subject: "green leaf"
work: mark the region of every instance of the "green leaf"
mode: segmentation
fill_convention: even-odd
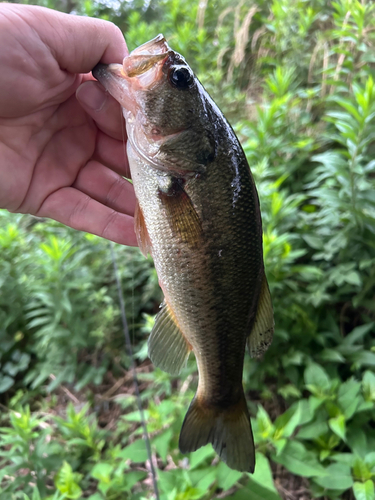
[[[126,480],[126,486],[125,490],[129,492],[135,485],[139,484],[142,480],[146,478],[148,474],[146,472],[138,471],[132,471],[124,473],[124,476]]]
[[[33,491],[32,500],[41,500],[41,495],[40,497],[39,489],[36,487],[34,487]]]
[[[302,394],[300,390],[292,384],[287,384],[282,387],[279,388],[277,392],[284,398],[282,399],[296,398],[300,398]]]
[[[68,499],[76,500],[81,497],[82,491],[78,483],[83,475],[73,472],[71,465],[68,462],[64,461],[62,466],[59,471],[56,475],[54,481],[56,488]]]
[[[364,482],[372,477],[371,471],[366,461],[361,458],[357,456],[354,461],[353,464],[353,474],[356,480],[363,482]]]
[[[133,462],[137,463],[144,462],[148,459],[148,455],[146,445],[143,439],[140,439],[135,441],[122,450],[122,451],[118,456],[124,459],[129,459]]]
[[[335,454],[331,456],[331,459],[336,462],[343,463],[349,466],[350,467],[352,467],[355,457],[354,454],[350,453],[335,453]]]
[[[364,394],[365,399],[368,401],[368,400],[375,401],[375,375],[374,373],[370,371],[366,371],[364,374],[362,381],[363,388]]]
[[[173,436],[173,430],[170,428],[156,436],[152,439],[152,443],[162,460],[165,461],[167,456],[170,445],[170,442]]]
[[[309,234],[305,234],[304,233],[303,238],[309,246],[317,250],[319,250],[323,249],[324,244],[322,239],[314,235]]]
[[[256,482],[263,487],[268,489],[276,493],[278,493],[274,484],[272,472],[269,462],[268,458],[258,451],[256,454],[256,464],[254,473],[251,477],[252,481]]]
[[[242,473],[238,471],[230,469],[224,462],[220,462],[216,470],[217,478],[217,483],[219,487],[225,491],[229,490],[233,486],[237,483],[238,480],[242,477]]]
[[[360,401],[360,397],[357,397],[359,393],[361,388],[361,384],[357,381],[352,378],[345,382],[340,385],[338,392],[338,397],[337,401],[346,419],[350,419],[354,414],[357,407]]]
[[[331,490],[346,490],[352,487],[353,483],[353,479],[351,475],[350,467],[348,465],[341,463],[330,464],[325,470],[327,474],[323,477],[318,477],[313,480],[319,485],[326,489]]]
[[[359,341],[360,340],[369,332],[373,329],[375,323],[374,322],[370,322],[370,323],[363,325],[360,326],[353,329],[350,334],[349,334],[343,339],[342,344],[345,345],[352,345]]]
[[[368,351],[362,350],[353,354],[352,354],[350,358],[353,363],[357,363],[361,366],[374,366],[375,368],[375,353]]]
[[[345,416],[343,415],[338,415],[337,417],[329,419],[328,424],[332,431],[339,437],[344,441],[345,441],[346,435],[346,425]]]
[[[348,111],[355,119],[358,123],[362,123],[363,122],[363,118],[359,113],[356,107],[349,101],[345,99],[336,97],[335,99],[337,103]]]
[[[276,456],[271,456],[273,460],[281,464],[294,474],[305,477],[326,476],[326,471],[319,463],[315,454],[311,451],[306,450],[302,443],[295,441],[288,441],[284,449],[280,455]]]
[[[18,373],[19,369],[19,367],[15,364],[10,362],[6,362],[2,369],[5,373],[6,373],[13,377]]]
[[[281,497],[276,493],[268,489],[263,487],[259,484],[251,479],[250,479],[246,486],[227,498],[233,500],[281,500]]]
[[[96,479],[100,481],[102,481],[106,483],[110,482],[111,478],[111,475],[114,469],[115,468],[111,465],[107,463],[99,463],[95,465],[91,471],[91,476]]]
[[[327,361],[341,363],[345,362],[345,358],[338,351],[334,349],[326,348],[320,354],[319,358],[323,361]]]
[[[207,491],[211,485],[215,482],[217,472],[216,468],[206,468],[204,469],[196,469],[190,472],[188,476],[193,486],[202,491]]]
[[[371,452],[367,454],[366,453],[365,460],[366,464],[368,465],[371,470],[373,470],[375,467],[375,452]]]
[[[365,482],[366,483],[355,482],[353,486],[353,490],[356,500],[374,500],[375,496],[374,487],[374,482],[370,479]]]
[[[6,375],[4,375],[0,374],[0,393],[2,393],[6,392],[9,388],[13,386],[14,382],[14,379]]]
[[[322,435],[328,432],[329,429],[328,424],[326,419],[322,420],[318,420],[304,426],[300,429],[296,437],[299,439],[308,439],[313,440]]]
[[[293,433],[299,424],[302,414],[301,406],[297,404],[298,405],[294,405],[281,415],[274,420],[275,434],[275,439],[278,439],[280,437],[290,437]]]
[[[298,400],[298,405],[300,408],[301,415],[300,418],[299,425],[303,425],[311,421],[314,417],[315,412],[313,410],[309,400],[304,399],[299,401]]]
[[[345,281],[350,284],[357,286],[360,286],[362,282],[360,277],[359,273],[355,271],[351,271],[345,275]]]
[[[319,365],[314,363],[310,363],[310,365],[306,369],[304,373],[304,377],[306,386],[313,386],[319,388],[324,391],[330,387],[330,380],[327,374],[323,368]]]
[[[205,446],[190,454],[190,470],[192,470],[202,463],[203,462],[208,458],[210,457],[212,459],[215,454],[211,445],[209,444]]]
[[[351,425],[348,430],[347,435],[347,442],[350,448],[353,452],[361,457],[365,458],[367,451],[367,438],[365,433],[362,428]]]
[[[279,455],[284,449],[288,441],[288,439],[286,438],[276,438],[278,439],[274,439],[272,444],[275,448],[276,452],[276,455]]]
[[[130,422],[141,422],[142,419],[139,411],[137,410],[138,411],[134,411],[122,416],[122,420],[123,419]],[[150,415],[148,410],[145,410],[144,412],[144,416],[147,422],[148,418],[149,420]]]
[[[173,469],[169,470],[158,470],[158,481],[161,491],[167,493],[171,492],[177,485],[180,491],[184,489],[191,484],[191,481],[187,481],[188,478],[184,475],[184,471],[181,469]]]
[[[261,405],[259,405],[257,414],[256,419],[258,427],[258,430],[262,437],[264,439],[268,437],[273,433],[274,429],[274,427],[267,413]]]

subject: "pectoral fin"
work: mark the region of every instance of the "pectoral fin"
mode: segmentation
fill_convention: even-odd
[[[135,227],[134,227],[137,239],[138,245],[141,251],[146,258],[148,254],[152,255],[152,246],[148,231],[145,222],[144,216],[142,210],[137,200],[135,209],[135,213],[134,217],[135,221]]]
[[[190,352],[191,348],[177,324],[171,310],[168,305],[164,302],[160,311],[156,318],[155,323],[148,340],[148,354],[154,365],[173,375],[177,375],[185,365]]]
[[[256,315],[252,330],[248,338],[247,343],[249,351],[251,357],[257,357],[264,353],[272,342],[274,327],[274,322],[273,311],[270,293],[267,281],[265,274],[263,277]]]
[[[172,169],[176,171],[203,173],[206,171],[207,167],[215,158],[217,151],[217,140],[215,136],[209,128],[197,130],[193,127],[173,135],[160,146],[159,155],[167,160]]]
[[[172,178],[171,183],[167,190],[159,190],[159,196],[167,215],[167,219],[177,237],[181,238],[183,242],[188,244],[191,248],[196,247],[200,240],[202,235],[202,227],[200,219],[192,202],[189,196],[184,189],[182,184],[180,184],[179,179]]]

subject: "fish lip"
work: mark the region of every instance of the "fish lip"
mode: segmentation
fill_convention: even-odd
[[[153,39],[138,47],[129,54],[123,61],[123,72],[128,78],[140,77],[152,69],[154,73],[154,79],[158,80],[160,77],[160,71],[163,66],[165,61],[170,55],[174,54],[174,52],[169,46],[165,38],[161,33]]]
[[[161,33],[153,39],[147,42],[133,50],[130,55],[134,55],[149,54],[147,55],[166,53],[171,50],[165,38]]]
[[[110,94],[119,102],[121,106],[135,115],[137,110],[136,100],[132,98],[132,86],[128,78],[124,73],[122,64],[110,64],[108,65],[100,63],[92,69],[92,74],[100,83],[104,88]]]
[[[162,66],[164,62],[168,57],[169,53],[162,52],[157,54],[140,54],[138,55],[134,54],[129,56],[124,59],[123,64],[123,72],[126,77],[131,78],[138,77],[146,73],[151,70],[158,72],[158,65]]]

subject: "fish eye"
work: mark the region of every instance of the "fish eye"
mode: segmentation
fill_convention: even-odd
[[[194,81],[194,76],[190,69],[186,67],[176,67],[171,70],[169,75],[169,79],[171,84],[175,87],[179,89],[188,89],[193,85]]]

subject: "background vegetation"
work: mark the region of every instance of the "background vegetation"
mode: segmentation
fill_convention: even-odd
[[[223,498],[261,500],[327,498],[374,500],[375,460],[375,103],[375,3],[364,0],[259,0],[253,3],[248,0],[148,0],[43,0],[39,3],[63,11],[111,19],[124,31],[130,50],[163,31],[171,46],[182,53],[231,122],[240,137],[259,190],[263,219],[265,262],[275,310],[276,329],[274,343],[261,361],[246,359],[244,378],[257,446],[257,467],[254,475],[236,473],[220,463],[209,446],[185,457],[179,453],[177,443],[180,425],[198,381],[193,360],[177,379],[153,368],[146,356],[145,343],[161,298],[152,261],[144,259],[137,249],[116,247],[117,256],[155,467],[161,500],[185,500]],[[0,438],[0,498],[29,500],[66,499],[114,500],[155,498],[121,325],[116,288],[108,242],[47,221],[0,211],[0,388],[2,407]]]

